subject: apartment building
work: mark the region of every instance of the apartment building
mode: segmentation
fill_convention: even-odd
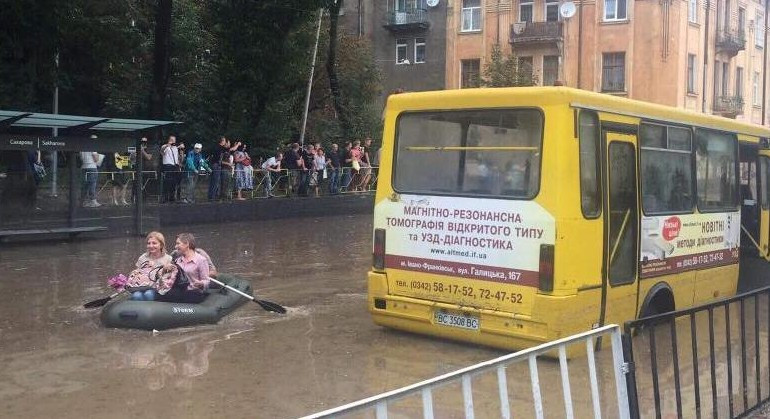
[[[410,91],[443,90],[446,86],[445,77],[446,54],[447,50],[446,37],[447,10],[450,0],[360,0],[357,2],[347,1],[341,17],[341,30],[349,36],[361,36],[370,40],[375,58],[383,79],[382,101],[392,92],[397,90]]]
[[[586,0],[574,2],[555,0],[448,0],[446,31],[446,88],[474,87],[494,45],[499,44],[507,51],[514,50],[522,68],[530,68],[540,84],[551,85],[558,80],[570,86],[761,123],[766,70],[765,7],[760,0]]]

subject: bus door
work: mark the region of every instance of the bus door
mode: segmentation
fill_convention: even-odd
[[[760,150],[758,158],[759,164],[758,188],[759,202],[759,224],[758,231],[760,251],[760,256],[770,261],[770,167],[770,150]]]
[[[637,313],[638,269],[639,211],[637,187],[637,138],[635,134],[625,133],[603,129],[603,162],[604,210],[604,224],[602,301],[601,324],[622,324],[623,321],[635,318]]]
[[[767,251],[767,237],[761,237],[760,232],[761,217],[760,200],[758,184],[765,181],[758,176],[758,165],[762,162],[758,159],[757,146],[753,144],[739,143],[740,167],[741,239],[741,246],[744,254],[753,255],[757,254],[763,258]]]

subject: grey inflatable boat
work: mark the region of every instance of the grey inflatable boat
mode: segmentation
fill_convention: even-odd
[[[155,301],[141,301],[127,300],[113,301],[104,307],[101,314],[101,321],[104,326],[114,328],[128,328],[150,330],[160,330],[204,324],[214,324],[250,300],[224,288],[219,289],[210,289],[205,300],[198,304],[175,303]],[[217,279],[236,289],[252,296],[251,284],[247,281],[234,276],[220,274]]]

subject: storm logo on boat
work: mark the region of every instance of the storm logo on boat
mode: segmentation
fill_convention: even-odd
[[[193,308],[173,307],[172,306],[172,311],[174,314],[179,313],[191,314],[194,313],[194,309]]]

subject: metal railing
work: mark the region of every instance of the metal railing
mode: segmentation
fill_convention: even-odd
[[[716,96],[714,103],[713,110],[717,112],[736,115],[743,113],[744,99],[740,96]]]
[[[395,390],[307,416],[304,419],[336,417],[367,409],[374,409],[377,419],[388,418],[388,405],[400,399],[414,395],[420,395],[422,403],[422,413],[424,418],[434,418],[433,391],[440,387],[459,382],[462,390],[463,409],[466,418],[473,418],[475,414],[472,387],[473,379],[485,373],[495,373],[500,404],[500,418],[512,418],[508,389],[506,368],[512,364],[527,361],[528,363],[535,417],[539,419],[544,417],[544,409],[538,372],[538,357],[558,351],[559,366],[564,404],[564,418],[575,418],[567,358],[567,345],[584,343],[588,364],[592,406],[595,419],[601,417],[600,394],[594,350],[595,338],[605,335],[610,335],[618,411],[609,413],[610,417],[629,418],[630,415],[626,390],[627,386],[625,375],[626,369],[623,359],[620,328],[616,325],[608,325],[603,327],[554,341],[478,364]]]
[[[336,170],[327,169],[325,177],[323,171],[282,170],[269,176],[268,171],[260,169],[253,170],[250,184],[242,190],[242,196],[246,199],[256,199],[274,197],[286,197],[294,195],[319,196],[338,194],[369,193],[377,189],[378,167],[362,167],[358,172],[349,167],[344,167]],[[163,203],[163,191],[181,201],[187,203],[207,199],[213,173],[207,172],[198,173],[184,172],[161,172],[157,200]],[[220,183],[219,193],[216,200],[233,200],[237,189],[235,171],[220,171],[219,179]],[[111,172],[99,172],[106,177],[103,188],[108,186]],[[266,187],[269,178],[270,186]]]
[[[743,30],[727,29],[719,29],[716,34],[716,47],[731,53],[731,55],[737,54],[737,52],[745,49],[745,33]]]
[[[563,40],[563,22],[558,21],[552,22],[523,22],[513,23],[511,26],[510,43],[537,42],[551,42]]]
[[[390,11],[387,15],[387,25],[392,27],[406,25],[414,25],[422,27],[428,25],[428,14],[427,10],[421,9],[406,9],[408,10]]]
[[[632,366],[628,378],[629,388],[628,393],[631,410],[638,418],[641,410],[647,417],[649,408],[654,408],[654,417],[659,418],[675,413],[663,410],[675,406],[676,418],[691,417],[701,418],[705,409],[710,409],[710,417],[743,417],[770,400],[770,375],[766,369],[770,362],[770,332],[770,286],[729,298],[692,308],[653,316],[631,321],[625,323],[623,341],[626,360]],[[645,330],[647,345],[646,352],[650,357],[642,357],[633,348],[631,337],[634,332],[641,329]],[[644,387],[647,394],[651,389],[654,406],[640,405],[639,387]],[[733,350],[736,345],[736,335],[740,335],[740,350],[739,381],[735,378],[734,363],[738,357]],[[658,354],[668,348],[661,348],[659,342],[669,340],[671,356],[662,358]],[[649,359],[649,377],[652,387],[646,387],[647,377],[641,375],[646,368],[642,368],[643,359]],[[689,341],[684,344],[690,347],[690,351],[680,350],[678,336],[689,334]],[[708,327],[708,347],[704,350],[705,339],[698,331],[698,323]],[[767,376],[767,397],[762,397],[763,372]],[[684,383],[682,377],[683,371],[692,376],[692,384]],[[701,382],[708,370],[710,385],[701,388]],[[702,398],[705,392],[710,392],[710,403],[704,405]],[[656,330],[666,326],[666,336],[660,337]],[[742,409],[736,414],[736,397],[742,404]],[[750,317],[746,316],[747,305],[753,306]],[[739,324],[739,332],[732,326],[736,319]],[[762,364],[763,352],[767,354],[767,363]],[[667,374],[662,381],[660,374],[664,368]],[[689,358],[691,363],[680,362],[680,358]],[[682,328],[677,331],[677,322],[680,318]],[[735,310],[738,305],[738,319],[734,317]],[[766,327],[759,327],[764,318]],[[765,339],[767,348],[761,347]],[[747,322],[753,323],[747,328]],[[753,371],[749,368],[753,362]]]

